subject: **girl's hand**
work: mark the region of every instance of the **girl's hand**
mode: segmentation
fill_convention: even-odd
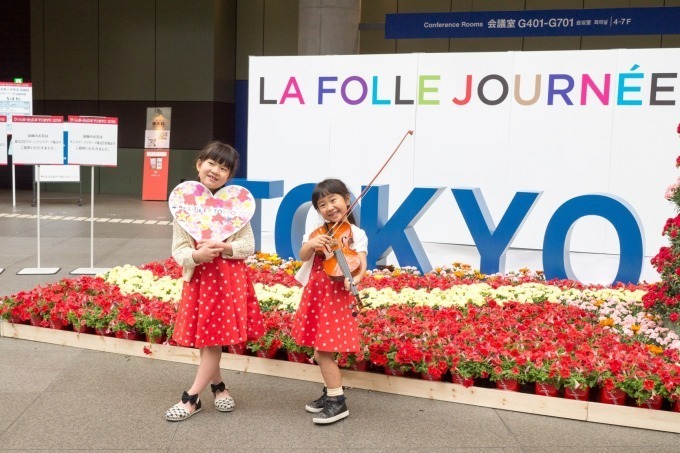
[[[346,278],[344,280],[344,286],[345,290],[350,291],[350,279]],[[354,277],[352,280],[355,286],[358,285],[361,279],[361,278]]]
[[[196,263],[201,263],[212,262],[212,260],[220,255],[222,248],[217,242],[213,241],[208,241],[202,240],[198,242],[196,248],[192,253],[192,257]]]
[[[326,234],[320,234],[308,240],[307,243],[312,249],[317,250],[324,250],[329,252],[333,244],[334,239]]]
[[[197,241],[196,246],[196,250],[200,249],[204,247],[213,248],[219,247],[220,243],[211,239],[202,239]]]

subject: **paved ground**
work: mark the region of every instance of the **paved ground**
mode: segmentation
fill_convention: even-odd
[[[350,418],[329,426],[315,426],[303,403],[318,396],[320,384],[230,371],[223,371],[237,403],[237,410],[228,414],[218,413],[212,406],[212,394],[204,392],[205,410],[183,423],[169,423],[162,416],[194,378],[195,366],[5,338],[0,338],[0,451],[218,451],[273,452],[322,451],[413,452],[494,452],[674,452],[680,450],[680,435],[661,432],[574,421],[354,389],[347,390]],[[81,220],[41,219],[40,267],[61,267],[56,275],[15,275],[21,269],[38,267],[37,231],[36,208],[30,207],[31,192],[19,193],[16,207],[12,206],[11,191],[0,191],[0,269],[0,295],[6,295],[69,276],[72,269],[90,266],[90,222]],[[171,220],[165,202],[143,202],[133,198],[98,196],[95,201],[95,218],[114,219],[95,223],[94,267],[109,267],[128,263],[139,264],[169,257],[171,228],[157,223]],[[48,200],[47,193],[41,204],[41,216],[90,217],[89,198],[81,208],[73,199]]]

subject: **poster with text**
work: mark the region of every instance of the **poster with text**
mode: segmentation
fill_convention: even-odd
[[[29,116],[33,114],[32,107],[32,83],[0,82],[0,115],[6,116],[8,120],[8,133],[12,134],[12,116],[16,115]]]
[[[13,116],[13,163],[19,165],[42,165],[57,164],[62,166],[66,161],[64,142],[63,117],[59,116]]]
[[[67,154],[68,164],[74,164],[92,166],[106,166],[113,167],[117,166],[117,157],[118,119],[110,117],[97,117],[69,116],[66,126],[68,130],[68,150]]]

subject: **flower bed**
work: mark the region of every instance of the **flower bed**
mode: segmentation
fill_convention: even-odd
[[[660,319],[646,310],[642,302],[648,285],[607,287],[583,285],[572,281],[545,281],[541,272],[522,271],[505,275],[485,276],[465,265],[453,264],[421,276],[412,268],[374,270],[363,280],[359,291],[368,309],[357,316],[362,336],[362,352],[337,357],[339,365],[353,369],[380,369],[392,373],[435,380],[453,380],[482,386],[516,380],[519,385],[552,384],[560,394],[591,388],[624,391],[632,404],[643,405],[656,398],[669,401],[660,407],[669,410],[680,396],[680,341],[675,333],[660,325]],[[123,337],[145,334],[150,341],[170,341],[177,302],[181,291],[181,270],[172,259],[139,267],[127,266],[115,268],[103,276],[68,279],[2,298],[0,305],[0,316],[15,323],[32,323],[51,328],[96,329],[101,334]],[[257,254],[247,260],[266,322],[266,335],[246,345],[250,353],[265,357],[285,357],[284,352],[312,355],[312,351],[294,344],[289,327],[302,290],[292,276],[301,263],[268,254]]]

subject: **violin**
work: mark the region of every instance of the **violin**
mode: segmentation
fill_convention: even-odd
[[[357,304],[350,306],[353,316],[357,316],[357,309],[362,310],[364,307],[352,278],[360,272],[361,264],[358,253],[351,248],[353,242],[350,224],[347,219],[359,201],[364,196],[398,150],[408,135],[413,135],[413,130],[408,130],[391,154],[362,192],[349,207],[341,220],[330,227],[328,223],[320,227],[310,234],[310,239],[319,234],[327,234],[334,239],[330,250],[317,250],[317,253],[323,253],[325,257],[323,265],[326,273],[333,280],[349,279],[350,292],[355,298]]]
[[[361,260],[357,252],[351,248],[353,241],[351,229],[351,224],[345,220],[341,220],[343,221],[331,226],[329,222],[325,224],[313,231],[310,235],[310,239],[320,234],[326,234],[333,238],[330,249],[325,248],[317,249],[315,253],[324,255],[325,257],[323,264],[324,270],[331,280],[338,281],[349,280],[349,288],[350,292],[355,299],[355,303],[350,306],[353,316],[358,316],[358,310],[363,310],[363,305],[357,288],[352,278],[357,275],[361,270]]]
[[[333,238],[330,249],[322,248],[316,250],[317,254],[324,255],[323,267],[330,279],[336,281],[342,281],[346,278],[350,278],[356,276],[360,271],[361,261],[357,252],[352,247],[353,241],[351,225],[348,221],[344,221],[337,225],[332,225],[327,223],[318,228],[310,234],[310,239],[320,234],[326,234]],[[346,277],[342,262],[343,258],[339,258],[340,253],[344,256],[344,262],[348,265],[350,277]]]

